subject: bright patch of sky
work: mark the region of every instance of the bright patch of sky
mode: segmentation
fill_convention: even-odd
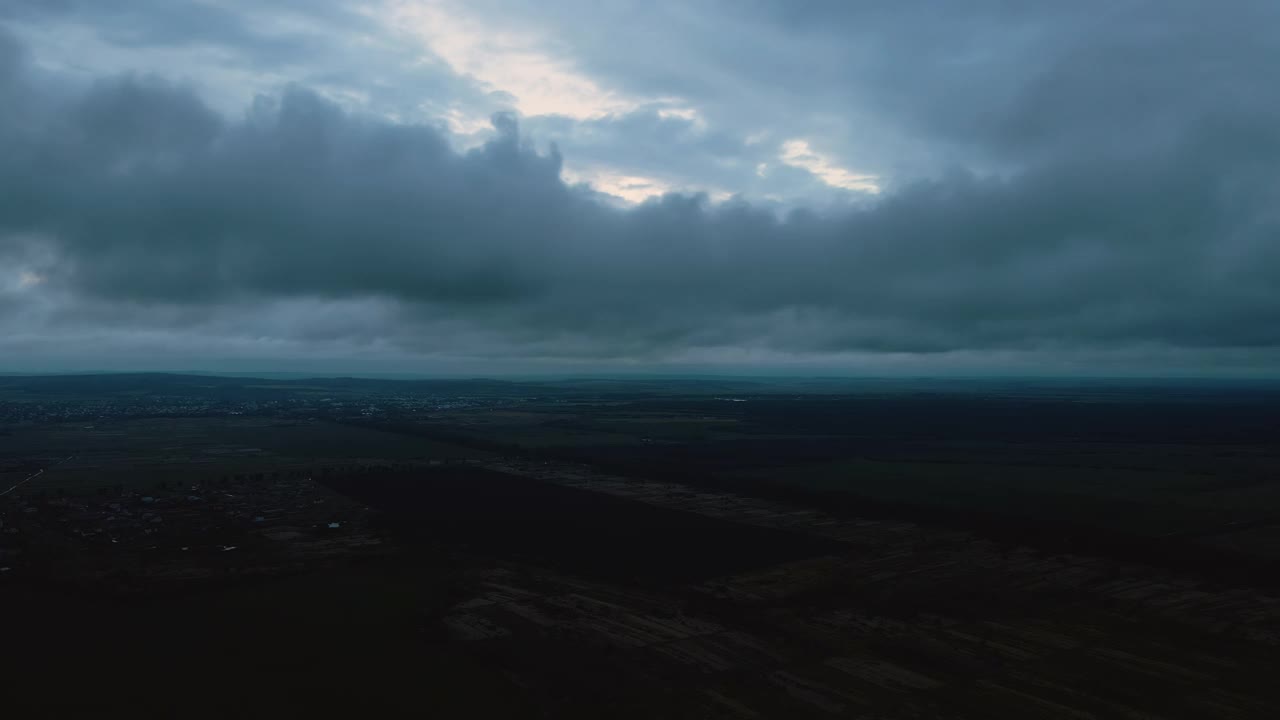
[[[786,165],[805,170],[827,187],[876,195],[881,189],[877,176],[846,167],[836,160],[837,137],[814,128],[799,107],[792,127],[779,126],[775,117],[749,129],[741,128],[719,106],[655,87],[637,92],[594,72],[572,35],[557,34],[554,23],[540,24],[518,14],[483,11],[481,4],[455,0],[374,0],[353,10],[370,24],[337,25],[293,8],[243,4],[243,20],[257,35],[211,33],[197,43],[137,42],[125,31],[98,28],[99,16],[85,12],[56,23],[23,22],[17,25],[37,67],[90,80],[104,74],[156,75],[187,86],[229,119],[239,117],[257,94],[273,95],[295,81],[350,110],[381,115],[396,122],[440,124],[447,127],[458,150],[476,148],[492,136],[491,115],[498,110],[559,122],[555,138],[539,134],[536,122],[524,125],[531,141],[541,146],[554,139],[563,150],[567,182],[589,182],[599,191],[633,204],[666,192],[705,192],[714,200],[738,193],[749,199],[787,198],[788,206],[812,201],[813,185],[780,171]],[[289,41],[326,48],[326,53],[279,62],[254,60],[255,42]],[[590,125],[639,118],[647,113],[669,124],[649,138],[632,139],[622,130],[616,139]],[[676,161],[654,156],[644,143],[681,147],[672,154]],[[132,17],[118,8],[101,15],[119,22]],[[785,137],[804,137],[784,143],[779,157],[776,142]],[[685,127],[677,134],[670,123]]]
[[[456,72],[482,83],[489,91],[508,95],[513,109],[526,116],[560,115],[579,120],[587,120],[632,111],[652,100],[628,96],[600,86],[592,79],[576,71],[570,59],[551,52],[545,39],[534,33],[502,27],[468,14],[465,4],[438,0],[401,0],[393,5],[394,24],[418,34],[430,50],[444,60]]]
[[[829,157],[813,150],[808,141],[800,139],[792,139],[783,143],[779,158],[785,164],[808,171],[826,184],[832,187],[874,194],[881,193],[877,175],[856,173],[839,165]],[[761,174],[758,166],[757,173]]]
[[[655,112],[660,119],[688,121],[697,134],[708,130],[708,120],[686,100],[675,96],[643,97],[607,87],[577,69],[570,54],[543,35],[526,28],[512,28],[468,12],[467,4],[450,0],[392,0],[392,24],[417,36],[426,48],[456,72],[478,83],[500,105],[526,117],[557,116],[581,122],[622,116],[639,111]],[[576,164],[572,151],[565,155],[565,182],[587,184],[630,205],[673,191],[704,192],[715,202],[730,198],[731,192],[694,179],[678,183],[651,177],[626,166],[604,166],[597,160],[588,166]],[[463,144],[477,144],[489,126],[487,110],[452,107],[442,119]]]
[[[600,192],[619,198],[629,204],[638,204],[649,198],[663,195],[674,190],[672,185],[656,178],[625,174],[608,169],[592,168],[581,171],[566,167],[562,173],[564,180],[571,185],[585,183]]]
[[[571,185],[584,183],[590,185],[594,190],[614,197],[631,206],[673,192],[694,193],[703,192],[714,202],[722,202],[732,197],[732,193],[719,188],[689,187],[658,178],[617,172],[611,169],[594,167],[581,170],[566,168],[562,173],[564,180]]]

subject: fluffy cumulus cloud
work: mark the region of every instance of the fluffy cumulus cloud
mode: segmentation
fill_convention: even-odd
[[[676,368],[844,372],[1271,372],[1280,358],[1280,93],[1269,75],[1280,64],[1279,7],[1270,2],[973,3],[962,10],[943,3],[542,3],[536,16],[503,2],[286,3],[166,2],[139,9],[65,1],[0,4],[0,350],[8,369],[124,367],[512,372]],[[68,42],[91,62],[75,63]]]

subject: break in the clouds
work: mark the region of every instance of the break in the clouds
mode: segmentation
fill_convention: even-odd
[[[0,369],[197,368],[515,372],[634,368],[904,372],[1272,372],[1280,358],[1280,93],[1271,76],[1280,63],[1279,6],[1269,0],[1064,3],[708,3],[219,1],[100,3],[77,0],[6,1],[0,15]]]

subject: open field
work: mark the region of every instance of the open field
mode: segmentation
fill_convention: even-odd
[[[128,706],[137,716],[171,716],[213,685],[219,689],[185,716],[277,717],[311,711],[399,714],[430,709],[458,715],[610,717],[1159,718],[1258,718],[1276,715],[1280,606],[1280,404],[1268,388],[1021,385],[843,387],[839,394],[796,383],[607,383],[430,385],[426,390],[391,383],[116,379],[38,382],[38,394],[0,387],[8,420],[0,430],[0,502],[0,589],[7,612],[27,620],[5,642],[22,664],[8,675],[24,715],[102,714]],[[60,693],[53,680],[68,675],[85,678],[76,694]]]
[[[105,419],[89,423],[64,423],[24,426],[0,436],[0,462],[32,467],[57,466],[48,470],[30,490],[81,492],[116,486],[147,488],[162,483],[179,483],[244,473],[268,473],[363,462],[452,460],[477,456],[477,451],[441,443],[323,421],[233,417],[222,418]]]
[[[505,443],[512,451],[595,464],[624,473],[718,487],[753,487],[823,496],[838,495],[904,505],[997,513],[1034,522],[1051,521],[1152,537],[1173,536],[1206,538],[1251,529],[1257,537],[1280,523],[1280,400],[1267,391],[1233,390],[1214,395],[1199,387],[1164,391],[1107,387],[1075,396],[1006,388],[987,397],[968,394],[746,395],[727,397],[632,397],[598,406],[567,406],[563,403],[526,403],[517,414],[460,409],[417,421],[423,437],[435,432]],[[1255,551],[1266,554],[1274,543],[1260,543]]]
[[[471,466],[367,471],[328,479],[329,486],[382,511],[399,536],[417,541],[449,541],[495,556],[515,558],[545,567],[621,582],[636,582],[652,586],[702,579],[837,550],[836,543],[620,499],[605,494]]]

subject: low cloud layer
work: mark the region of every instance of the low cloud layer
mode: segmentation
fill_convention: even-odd
[[[918,174],[874,178],[880,194],[782,204],[747,190],[735,198],[676,192],[628,208],[564,177],[574,144],[599,162],[666,153],[672,158],[636,174],[703,162],[723,178],[793,173],[799,188],[822,177],[754,154],[761,141],[715,124],[718,95],[705,95],[705,118],[644,107],[624,116],[581,119],[494,114],[484,142],[464,151],[442,122],[398,120],[298,83],[262,93],[238,114],[215,109],[190,82],[151,71],[82,78],[40,65],[17,33],[0,34],[0,352],[15,369],[127,366],[214,368],[258,362],[280,369],[328,360],[335,368],[522,372],[574,368],[818,369],[878,372],[1272,372],[1280,346],[1280,93],[1266,80],[1280,53],[1265,4],[1241,3],[1228,14],[1205,5],[1132,3],[1114,19],[1152,17],[1146,25],[1091,23],[1081,16],[974,14],[972,23],[994,23],[1012,35],[985,54],[967,55],[953,43],[916,46],[894,81],[877,62],[857,66],[858,92],[840,85],[838,68],[820,68],[834,90],[877,105],[946,161]],[[906,6],[892,17],[850,18],[851,26],[881,28],[876,44],[931,37],[931,26]],[[754,6],[774,38],[808,34],[823,49],[827,32],[806,15]],[[660,80],[637,74],[635,92],[650,91]],[[283,42],[273,52],[306,54],[306,47]],[[801,147],[784,134],[771,147]]]

